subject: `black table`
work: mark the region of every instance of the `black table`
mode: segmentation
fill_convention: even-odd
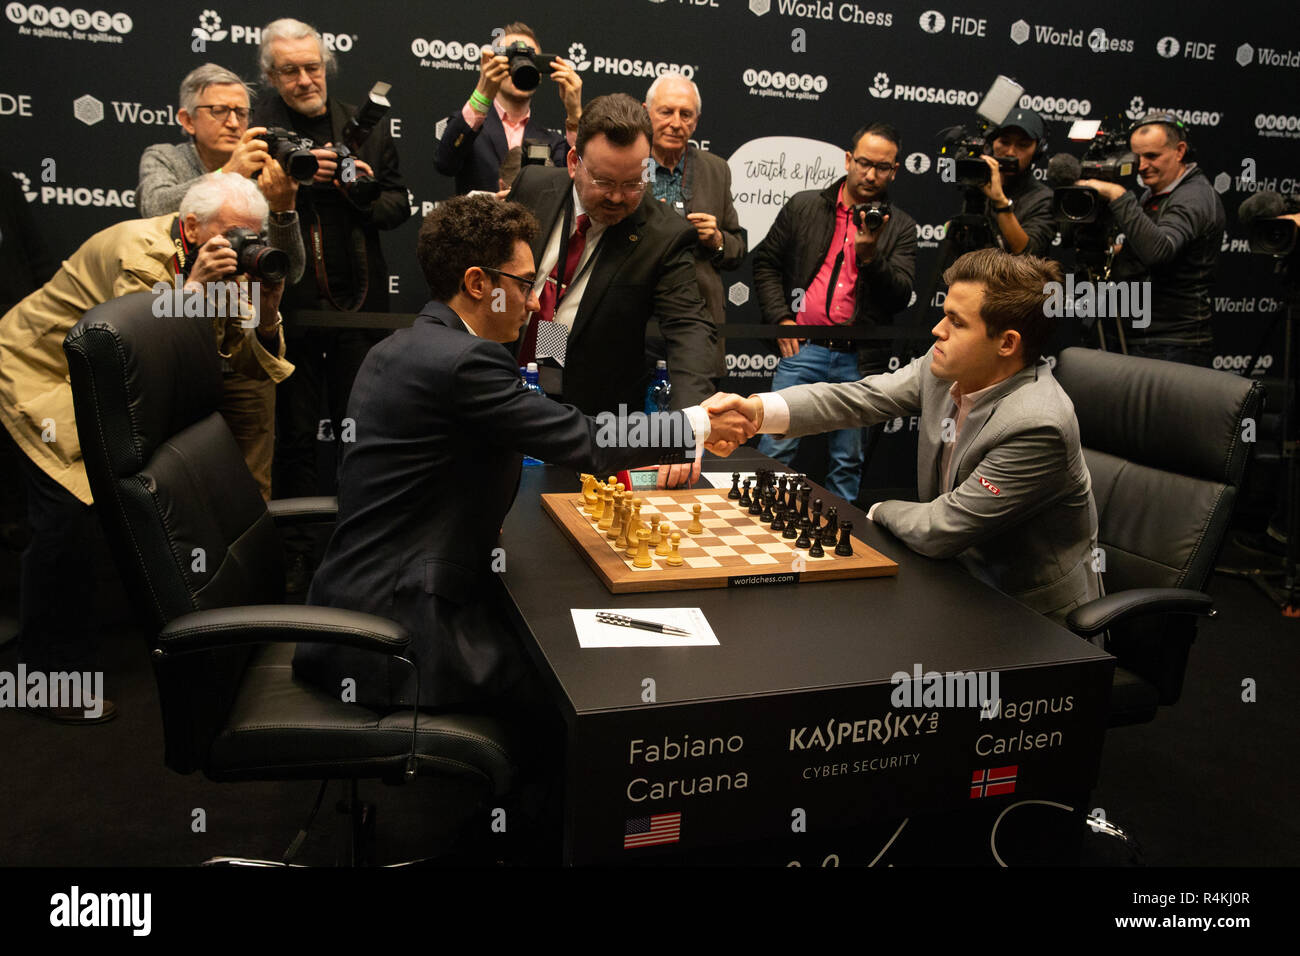
[[[789,860],[809,834],[834,833],[869,821],[977,807],[983,810],[1032,798],[1086,797],[1096,780],[1114,663],[1109,655],[973,578],[957,565],[916,555],[852,507],[822,491],[865,542],[899,563],[897,577],[742,588],[611,595],[539,505],[540,493],[578,490],[576,475],[550,466],[528,468],[502,537],[507,563],[503,578],[527,646],[555,692],[567,725],[564,862],[573,864],[687,860],[703,847],[722,860],[729,845],[766,846],[771,863]],[[701,607],[721,646],[670,648],[581,649],[569,609],[674,607]],[[892,674],[921,672],[997,672],[1000,703],[990,715],[975,705],[894,707]],[[745,447],[728,459],[706,458],[705,472],[781,466]],[[625,833],[649,828],[669,843],[650,843]]]

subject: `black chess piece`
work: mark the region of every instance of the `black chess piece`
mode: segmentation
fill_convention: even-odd
[[[799,497],[799,517],[801,521],[810,519],[809,506],[809,499],[811,492],[811,487],[805,486],[800,490]]]
[[[814,558],[819,558],[824,557],[825,553],[820,535],[814,534],[809,552],[809,557]]]
[[[774,508],[774,516],[771,522],[771,530],[775,532],[784,530],[785,526],[784,518],[785,508],[783,505],[776,505]]]
[[[738,504],[742,507],[748,508],[752,501],[750,494],[751,479],[746,478],[743,484],[743,489],[739,497]]]
[[[732,474],[732,487],[727,497],[732,500],[738,500],[741,496],[739,488],[740,475],[739,471]]]
[[[773,515],[772,507],[773,501],[771,496],[765,496],[763,500],[763,505],[760,514],[760,520],[764,522],[771,522]]]
[[[819,533],[822,523],[823,501],[819,498],[813,501],[812,511],[813,525],[813,531]]]
[[[760,515],[763,509],[762,503],[763,497],[761,489],[756,489],[752,497],[748,510],[748,514],[755,516]]]
[[[787,491],[787,477],[783,474],[777,481],[777,493],[779,501],[784,505]]]
[[[810,534],[810,521],[806,518],[800,519],[800,532],[795,544],[796,548],[807,549],[811,547],[812,542]]]
[[[824,544],[831,544],[835,543],[838,527],[837,508],[833,506],[826,511],[826,522],[821,532],[821,537]]]
[[[788,515],[782,535],[782,539],[793,540],[799,536],[798,524],[795,516],[791,511]]]
[[[853,555],[851,540],[851,533],[853,525],[851,521],[845,521],[840,526],[840,539],[835,549],[836,555],[847,557]]]

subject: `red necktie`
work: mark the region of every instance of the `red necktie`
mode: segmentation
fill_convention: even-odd
[[[539,296],[541,307],[535,321],[531,323],[525,332],[525,338],[518,355],[518,363],[523,364],[534,360],[535,355],[537,331],[536,327],[537,321],[553,321],[557,309],[569,284],[573,279],[585,247],[585,238],[590,225],[590,218],[584,213],[576,217],[575,230],[570,239],[565,259],[563,278],[559,273],[560,264],[558,258]]]

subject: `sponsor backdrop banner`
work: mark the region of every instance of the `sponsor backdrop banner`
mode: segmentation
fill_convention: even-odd
[[[395,311],[415,312],[427,296],[413,255],[419,216],[452,192],[452,181],[433,169],[433,153],[442,118],[461,107],[476,81],[480,48],[505,21],[522,18],[537,31],[543,51],[567,56],[582,74],[585,98],[618,91],[641,97],[656,74],[675,68],[696,79],[704,99],[697,144],[731,161],[735,202],[754,248],[785,201],[798,190],[824,187],[843,174],[846,138],[862,122],[885,119],[902,130],[901,166],[890,197],[919,223],[918,287],[932,274],[945,222],[961,208],[959,187],[942,181],[935,157],[940,129],[976,120],[975,107],[997,73],[1014,77],[1026,90],[1020,105],[1039,110],[1047,124],[1049,153],[1083,151],[1065,137],[1071,121],[1082,117],[1126,123],[1152,108],[1174,111],[1187,123],[1196,158],[1221,194],[1229,222],[1214,295],[1217,366],[1260,375],[1281,364],[1279,331],[1257,346],[1283,305],[1270,261],[1250,255],[1236,213],[1240,202],[1258,189],[1296,190],[1300,176],[1300,26],[1274,3],[1243,3],[1227,21],[1196,21],[1170,0],[1140,7],[1114,0],[1050,7],[1021,0],[975,3],[902,3],[896,0],[582,0],[564,5],[485,2],[428,6],[390,2],[177,3],[162,7],[133,0],[116,0],[100,9],[10,1],[0,22],[7,64],[0,90],[0,162],[18,178],[53,251],[65,256],[97,229],[134,215],[138,158],[147,145],[185,137],[175,120],[178,82],[193,66],[212,60],[256,83],[259,28],[278,15],[312,22],[338,56],[338,74],[329,78],[330,95],[357,104],[378,79],[392,83],[390,121],[415,218],[384,237]],[[766,388],[776,363],[773,342],[729,338],[727,387],[747,392]],[[759,322],[749,260],[725,277],[729,324]],[[544,79],[533,112],[546,126],[562,126],[564,113],[554,85]],[[894,436],[909,433],[908,423],[896,422],[882,444],[882,455],[905,462],[910,454]],[[899,321],[923,333],[938,314],[939,294],[925,316],[911,310]],[[900,342],[900,363],[912,355]]]

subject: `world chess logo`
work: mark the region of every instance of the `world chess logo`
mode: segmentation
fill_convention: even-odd
[[[1254,48],[1248,43],[1243,43],[1237,48],[1235,56],[1236,60],[1240,66],[1245,67],[1249,65],[1254,55]]]
[[[728,299],[734,306],[742,306],[748,302],[750,295],[748,286],[742,282],[735,282],[728,288]]]
[[[1165,36],[1158,41],[1156,47],[1158,54],[1165,58],[1172,58],[1176,56],[1180,49],[1180,44],[1178,40],[1171,36]]]
[[[891,94],[890,80],[888,74],[882,71],[877,73],[874,78],[872,86],[869,88],[869,92],[873,97],[880,98],[888,98]]]
[[[584,71],[589,69],[591,65],[585,45],[580,42],[574,42],[568,47],[567,54],[567,59],[572,62],[575,70],[580,71]]]
[[[24,172],[14,171],[12,174],[17,181],[24,196],[29,203],[35,201],[38,197],[38,193],[32,190],[32,186],[30,178]]]
[[[1030,26],[1025,20],[1021,19],[1016,21],[1011,25],[1010,32],[1010,37],[1015,44],[1022,45],[1027,42],[1030,36]]]
[[[931,167],[931,160],[928,154],[919,151],[911,153],[907,156],[904,162],[904,168],[910,173],[919,175],[927,173]]]
[[[1214,184],[1215,191],[1221,194],[1225,193],[1230,189],[1232,180],[1227,172],[1221,172],[1215,177]],[[1225,239],[1228,237],[1225,231]]]
[[[104,117],[104,108],[102,102],[88,93],[74,100],[73,105],[74,116],[85,125],[92,126],[102,121]]]
[[[756,16],[764,16],[770,11],[771,5],[771,0],[749,0],[749,10]]]
[[[1095,53],[1101,53],[1106,51],[1108,42],[1107,34],[1103,28],[1097,27],[1089,33],[1087,42],[1090,50]]]
[[[204,41],[217,42],[224,40],[228,35],[228,31],[222,28],[223,24],[222,19],[217,11],[210,9],[204,9],[200,14],[198,26],[192,30],[192,36]]]
[[[921,14],[919,21],[920,27],[926,32],[932,34],[940,33],[944,28],[946,24],[946,20],[943,14],[935,10],[930,10]]]
[[[1131,100],[1128,108],[1126,109],[1125,114],[1130,120],[1137,120],[1146,114],[1143,96],[1135,95]]]

